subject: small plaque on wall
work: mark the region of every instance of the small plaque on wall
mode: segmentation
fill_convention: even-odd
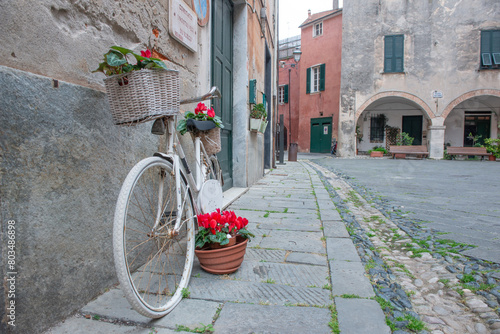
[[[183,0],[170,0],[169,21],[169,32],[171,36],[190,50],[196,53],[198,40],[197,35],[197,15]]]

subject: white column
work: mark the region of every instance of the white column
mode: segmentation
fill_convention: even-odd
[[[429,158],[434,159],[443,159],[444,149],[444,142],[445,132],[446,126],[442,125],[433,125],[428,127],[428,139],[429,143],[428,147],[429,153]]]

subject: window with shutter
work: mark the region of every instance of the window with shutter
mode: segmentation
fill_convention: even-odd
[[[326,90],[325,89],[325,64],[320,64],[322,65],[315,66],[307,69],[307,81],[306,86],[307,84],[306,92],[307,94]]]
[[[286,85],[284,87],[284,103],[288,103],[289,101],[289,96],[288,98],[289,92],[289,87],[290,86]]]
[[[256,79],[253,79],[249,81],[249,103],[257,104],[256,103]]]
[[[491,30],[487,31],[481,31],[480,69],[496,69],[500,68],[500,30]]]
[[[384,72],[387,73],[404,72],[404,35],[392,35],[390,36],[385,36],[384,41]]]
[[[319,36],[322,35],[323,31],[323,22],[322,22],[315,24],[313,28],[313,37]]]

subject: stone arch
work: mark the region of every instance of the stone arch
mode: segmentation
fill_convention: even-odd
[[[377,93],[370,98],[362,104],[360,108],[356,111],[355,118],[356,123],[361,114],[374,102],[383,98],[390,97],[400,97],[407,100],[411,101],[419,106],[422,110],[425,117],[429,119],[432,119],[436,117],[426,102],[414,95],[405,92],[397,91],[387,91],[385,92]]]
[[[442,118],[446,119],[447,117],[454,108],[459,104],[471,98],[481,96],[488,95],[498,97],[500,98],[500,90],[490,89],[478,89],[480,90],[476,90],[465,93],[456,98],[447,105],[442,114]]]

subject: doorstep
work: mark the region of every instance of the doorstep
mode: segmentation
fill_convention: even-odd
[[[245,188],[233,187],[223,192],[223,204],[222,208],[223,210],[227,208],[227,207],[241,196],[248,191],[248,188]]]

